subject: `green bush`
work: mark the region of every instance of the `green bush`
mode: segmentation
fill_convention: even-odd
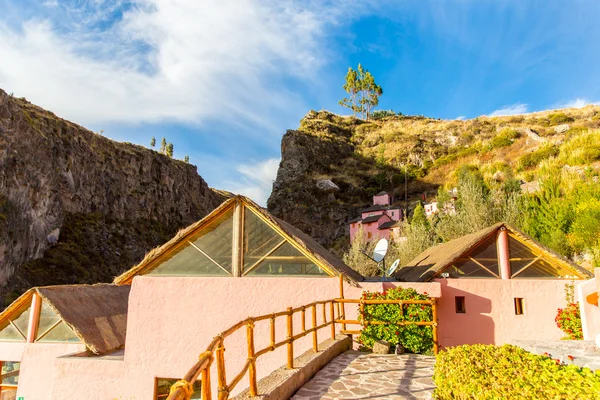
[[[572,120],[574,119],[570,117],[563,113],[553,113],[548,116],[549,121],[551,125],[557,125],[566,123],[574,121]]]
[[[402,310],[397,304],[382,304],[380,305],[365,305],[364,315],[359,313],[359,321],[383,321],[389,323],[384,325],[367,325],[363,330],[357,341],[365,348],[372,348],[375,341],[380,340],[388,341],[393,346],[400,344],[408,351],[414,353],[430,353],[433,346],[433,334],[432,327],[412,325],[402,326],[393,324],[403,322],[432,321],[432,307],[428,305],[414,304],[403,305]],[[413,288],[394,288],[384,292],[363,292],[363,299],[368,300],[380,299],[425,300],[430,300],[429,296],[417,293]]]
[[[391,110],[377,110],[373,111],[371,115],[371,119],[379,119],[387,117],[399,116],[403,116],[401,112],[394,112],[394,111],[390,109]]]
[[[519,158],[518,163],[521,168],[526,169],[535,167],[542,161],[555,156],[559,155],[559,148],[554,145],[547,145],[541,147],[537,150],[531,153],[526,154]]]
[[[438,354],[435,366],[434,381],[437,386],[436,398],[440,400],[453,399],[575,399],[581,400],[590,399],[600,399],[600,372],[593,373],[590,369],[564,364],[547,356],[532,354],[516,346],[508,345],[501,346],[489,345],[464,345],[451,348]]]
[[[520,133],[513,129],[505,128],[492,138],[490,145],[491,149],[509,146],[514,142],[514,140],[520,137]]]

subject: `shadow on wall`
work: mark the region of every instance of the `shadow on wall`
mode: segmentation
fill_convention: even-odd
[[[492,313],[492,303],[490,299],[452,287],[448,287],[448,281],[445,279],[440,281],[443,294],[439,300],[438,316],[440,344],[442,348],[466,344],[495,344],[495,324],[493,318],[488,315]],[[463,309],[460,310],[462,302]]]

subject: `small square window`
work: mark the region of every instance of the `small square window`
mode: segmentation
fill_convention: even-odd
[[[524,307],[523,298],[514,298],[515,315],[524,315]]]
[[[368,232],[367,235],[368,238],[371,238],[372,237],[372,233],[370,232]]]
[[[463,296],[456,296],[455,299],[455,307],[456,313],[466,313],[465,302],[465,297]]]

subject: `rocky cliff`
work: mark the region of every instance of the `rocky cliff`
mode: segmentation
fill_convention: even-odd
[[[0,90],[0,285],[0,295],[8,302],[31,285],[107,281],[142,258],[146,251],[170,238],[178,229],[203,217],[223,200],[223,196],[209,188],[194,166],[137,145],[116,142],[63,119],[22,99],[15,98]]]
[[[455,171],[464,164],[477,165],[487,178],[496,180],[519,179],[526,191],[536,184],[537,168],[549,157],[562,157],[565,168],[599,168],[600,148],[594,142],[583,150],[587,154],[576,160],[570,159],[568,142],[589,131],[600,128],[600,106],[588,106],[580,109],[566,109],[503,117],[481,117],[469,120],[440,120],[431,118],[398,115],[370,121],[364,121],[351,117],[342,117],[323,111],[319,112],[311,111],[302,119],[299,129],[287,131],[282,140],[281,149],[282,159],[268,204],[270,211],[308,233],[329,248],[340,253],[348,246],[348,221],[358,215],[358,210],[371,204],[372,196],[383,189],[395,195],[398,204],[410,210],[417,200],[433,199],[439,186],[451,187],[456,181]]]

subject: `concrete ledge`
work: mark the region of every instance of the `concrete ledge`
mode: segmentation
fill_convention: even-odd
[[[295,358],[294,363],[295,368],[290,370],[283,366],[276,370],[268,376],[262,379],[257,383],[259,396],[254,397],[250,396],[247,389],[232,399],[237,400],[254,399],[277,400],[288,399],[305,384],[320,370],[334,358],[352,348],[352,342],[350,337],[345,335],[338,335],[335,340],[330,339],[319,344],[319,353],[314,353],[312,349]]]
[[[593,341],[577,340],[544,341],[528,340],[514,340],[509,343],[518,346],[529,352],[541,355],[548,353],[552,355],[552,358],[557,359],[566,364],[573,364],[582,367],[586,367],[592,370],[600,370],[600,351]]]

